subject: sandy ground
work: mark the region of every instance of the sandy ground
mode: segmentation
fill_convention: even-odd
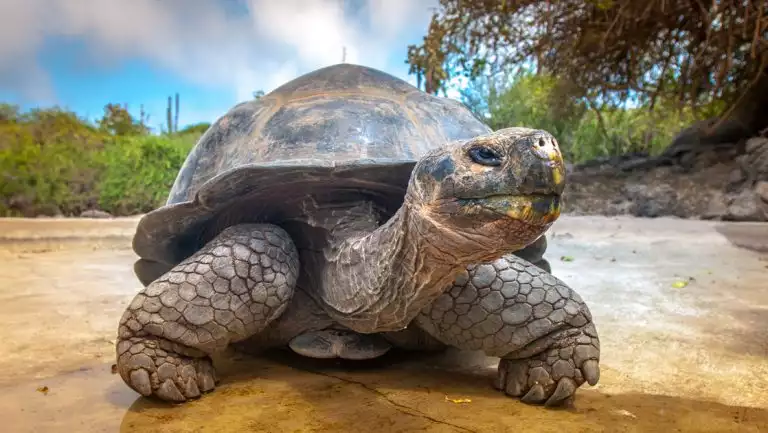
[[[322,363],[278,353],[256,359],[230,354],[215,360],[223,380],[216,392],[182,406],[163,405],[140,397],[111,373],[117,319],[140,286],[131,271],[130,236],[137,219],[102,220],[0,220],[0,406],[1,432],[298,432],[302,431],[439,432],[768,432],[768,255],[768,226],[669,219],[564,217],[553,227],[549,254],[555,273],[583,296],[593,312],[602,343],[601,381],[595,388],[582,387],[572,408],[552,410],[528,406],[495,392],[490,385],[495,360],[476,353],[453,352],[427,356],[390,355],[369,364]],[[672,287],[676,281],[687,281],[685,288]],[[470,399],[459,404],[451,399]]]

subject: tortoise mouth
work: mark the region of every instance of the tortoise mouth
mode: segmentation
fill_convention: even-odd
[[[534,224],[550,224],[560,216],[562,199],[558,193],[544,194],[532,193],[534,194],[504,194],[492,195],[480,198],[459,199],[460,206],[469,214],[476,214],[485,213],[493,216],[523,221]]]

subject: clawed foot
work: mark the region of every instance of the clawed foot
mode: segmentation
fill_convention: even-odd
[[[574,344],[559,344],[538,355],[525,359],[502,359],[498,367],[498,374],[495,387],[508,395],[521,398],[524,403],[533,404],[543,404],[547,406],[559,406],[571,402],[575,392],[585,381],[591,385],[597,384],[599,377],[599,343],[596,337],[583,334],[566,340]]]
[[[182,402],[199,397],[203,393],[213,390],[217,380],[210,358],[198,351],[162,339],[133,337],[119,342],[117,348],[118,352],[117,369],[124,381],[133,389],[144,396],[154,396],[166,401]]]

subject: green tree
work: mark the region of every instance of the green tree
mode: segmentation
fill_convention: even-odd
[[[556,136],[567,159],[574,162],[578,162],[597,157],[618,155],[634,152],[657,154],[664,150],[678,131],[697,119],[692,108],[680,110],[674,105],[666,106],[659,102],[653,111],[645,104],[630,108],[593,105],[588,98],[576,98],[572,96],[573,89],[563,80],[548,74],[524,71],[513,76],[508,82],[484,79],[485,85],[471,85],[474,100],[485,100],[484,111],[480,110],[486,122],[495,129],[517,126],[523,126],[544,129]],[[479,109],[465,102],[474,111]]]
[[[409,46],[407,62],[427,92],[435,93],[456,75],[475,77],[530,65],[543,72],[568,80],[578,96],[600,109],[619,106],[630,100],[653,108],[659,100],[668,105],[673,102],[693,107],[708,106],[717,101],[727,102],[728,110],[723,113],[739,121],[748,134],[768,126],[768,118],[762,114],[768,111],[768,10],[768,1],[727,0],[714,2],[651,0],[644,2],[625,0],[552,1],[548,0],[441,0],[421,45]]]
[[[4,103],[0,103],[0,123],[9,122],[15,122],[19,119],[20,115],[20,108],[16,105],[8,104]]]
[[[135,120],[126,107],[110,103],[104,107],[104,115],[98,122],[100,129],[116,136],[123,136],[144,135],[149,132],[147,127],[139,121]]]

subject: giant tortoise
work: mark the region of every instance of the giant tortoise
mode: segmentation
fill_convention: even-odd
[[[556,140],[546,131],[513,127],[493,132],[458,102],[424,93],[400,79],[367,67],[342,64],[313,71],[280,87],[260,99],[241,103],[217,120],[192,149],[173,184],[166,205],[143,216],[138,225],[132,245],[139,258],[134,271],[144,285],[120,319],[117,344],[117,368],[123,380],[140,394],[181,403],[213,389],[217,381],[210,356],[233,344],[252,350],[285,346],[302,355],[319,358],[370,359],[392,348],[432,350],[450,346],[501,357],[495,388],[532,404],[556,405],[568,401],[584,382],[595,385],[599,376],[599,341],[590,312],[580,296],[552,275],[542,255],[546,246],[545,232],[559,215],[566,172]]]

